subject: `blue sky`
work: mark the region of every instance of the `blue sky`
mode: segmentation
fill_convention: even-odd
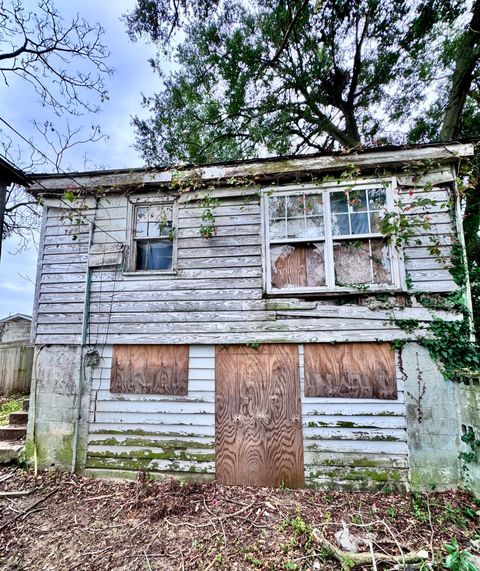
[[[152,94],[159,86],[159,79],[153,73],[147,60],[154,55],[154,48],[144,42],[132,43],[126,33],[125,24],[119,20],[123,14],[135,6],[135,0],[113,0],[101,2],[97,0],[56,0],[56,7],[66,21],[77,13],[91,23],[99,21],[105,30],[104,42],[112,53],[109,63],[117,71],[107,82],[110,99],[103,104],[100,113],[82,116],[75,120],[69,119],[72,126],[82,125],[87,131],[93,123],[100,125],[109,140],[74,148],[61,165],[64,170],[85,170],[84,155],[87,154],[87,170],[100,167],[109,168],[127,168],[141,166],[143,161],[133,147],[134,133],[130,124],[132,115],[141,114],[141,93]],[[11,237],[4,244],[0,269],[0,318],[19,312],[27,314],[32,314],[34,284],[36,275],[37,251],[33,246],[22,253],[16,253],[17,241]],[[67,117],[55,118],[50,110],[42,107],[37,95],[25,84],[19,81],[9,81],[9,86],[2,85],[0,91],[0,114],[27,138],[33,137],[37,146],[48,155],[50,151],[37,135],[33,126],[33,121],[53,120],[60,125]],[[27,145],[11,133],[12,140],[25,154],[28,150]],[[34,7],[36,3],[32,0],[24,0],[23,5]]]

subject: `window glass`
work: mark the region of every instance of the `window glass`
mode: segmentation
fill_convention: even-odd
[[[170,204],[157,204],[153,205],[136,207],[134,235],[136,252],[135,253],[135,269],[143,271],[154,270],[165,270],[173,268],[173,245],[172,241],[173,219],[173,206]]]
[[[321,195],[297,194],[269,198],[269,208],[270,240],[276,240],[286,238],[300,239],[317,238],[323,238],[324,234],[323,199]]]
[[[361,188],[354,185],[345,190],[330,190],[267,196],[269,219],[269,229],[270,243],[268,248],[270,271],[270,285],[273,289],[306,288],[344,289],[361,285],[394,285],[391,255],[391,248],[381,234],[382,221],[387,203],[387,187],[371,188]],[[326,237],[325,216],[330,219],[330,237]]]

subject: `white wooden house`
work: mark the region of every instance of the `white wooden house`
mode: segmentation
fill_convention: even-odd
[[[459,479],[458,457],[461,427],[456,386],[443,380],[437,366],[419,342],[434,319],[458,320],[464,317],[455,311],[429,309],[418,294],[443,298],[458,288],[449,270],[451,245],[463,245],[456,177],[459,163],[474,152],[468,143],[403,148],[380,148],[347,154],[279,158],[177,168],[141,169],[35,176],[34,194],[43,199],[44,211],[33,326],[36,350],[27,447],[28,457],[42,466],[57,466],[99,475],[128,476],[143,470],[162,476],[217,478],[220,483],[261,485],[404,486],[420,484],[454,485]]]

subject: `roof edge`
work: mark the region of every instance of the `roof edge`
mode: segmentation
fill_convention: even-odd
[[[81,188],[127,186],[158,184],[170,185],[174,180],[188,179],[190,175],[203,181],[216,180],[224,180],[236,177],[254,178],[259,176],[292,173],[330,171],[343,169],[351,164],[367,167],[393,166],[408,162],[427,160],[437,160],[443,163],[474,155],[474,143],[449,142],[417,145],[380,147],[352,149],[347,152],[323,153],[274,157],[192,165],[176,165],[157,168],[153,167],[47,174],[33,174],[29,176],[35,181],[29,191],[40,195],[67,189],[74,190]]]

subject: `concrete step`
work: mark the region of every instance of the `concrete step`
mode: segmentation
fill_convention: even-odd
[[[12,425],[21,425],[23,426],[27,424],[28,420],[28,412],[26,411],[21,411],[19,412],[10,413],[9,416],[9,424]]]
[[[29,400],[28,398],[23,400],[23,406],[22,410],[26,412],[28,412],[29,408]]]
[[[27,426],[11,425],[6,426],[0,426],[0,445],[2,441],[16,441],[21,440],[26,438]]]
[[[23,444],[16,441],[4,441],[0,443],[0,464],[6,464],[17,460],[20,456],[24,448]]]

